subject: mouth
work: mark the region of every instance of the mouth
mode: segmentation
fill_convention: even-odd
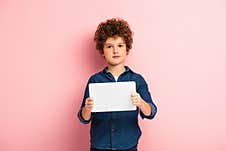
[[[116,58],[114,59],[121,57],[119,56],[114,56],[111,58]]]

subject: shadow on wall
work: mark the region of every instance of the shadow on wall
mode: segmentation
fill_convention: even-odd
[[[78,92],[78,94],[76,94],[75,101],[75,110],[74,115],[76,119],[75,122],[75,126],[73,129],[74,134],[73,137],[74,141],[73,146],[74,150],[87,151],[89,150],[90,142],[89,144],[90,138],[89,134],[90,130],[90,124],[82,124],[77,117],[77,114],[80,108],[82,101],[85,89],[85,86],[87,82],[89,77],[93,74],[101,70],[105,65],[105,64],[104,60],[96,49],[95,47],[95,43],[93,40],[94,32],[91,32],[86,35],[82,36],[83,35],[79,35],[79,40],[80,50],[78,50],[78,43],[76,43],[76,47],[75,45],[76,50],[74,50],[74,62],[76,69],[76,73],[84,73],[80,75],[76,75],[78,80],[82,80],[84,81],[78,83],[82,83],[85,84],[77,87],[76,88],[76,92]]]
[[[76,69],[81,71],[79,72],[84,72],[88,73],[88,77],[89,76],[93,73],[98,72],[96,71],[102,70],[102,66],[103,68],[105,64],[103,57],[100,55],[98,50],[96,50],[96,46],[94,40],[93,41],[94,35],[94,30],[93,32],[89,32],[86,36],[85,34],[84,37],[81,37],[81,35],[78,36],[80,36],[78,41],[81,43],[79,43],[80,47],[80,50],[76,50],[75,51],[75,64],[77,64],[78,69]],[[76,60],[79,60],[79,62],[77,61]],[[77,49],[77,45],[76,48]]]

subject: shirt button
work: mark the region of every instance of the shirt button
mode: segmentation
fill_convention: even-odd
[[[116,130],[114,128],[110,129],[112,130],[112,132]]]

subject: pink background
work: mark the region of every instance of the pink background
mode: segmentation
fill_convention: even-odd
[[[86,82],[90,75],[100,70],[105,66],[104,62],[96,51],[93,36],[97,26],[100,22],[108,18],[117,17],[123,18],[129,22],[134,33],[134,44],[127,62],[130,67],[144,76],[149,85],[153,98],[159,109],[155,120],[140,120],[143,133],[139,146],[140,151],[226,151],[226,145],[226,32],[226,0],[141,0],[137,1],[125,0],[94,0],[90,1],[80,0],[0,0],[0,52],[1,76],[0,81],[1,85],[0,102],[0,151],[88,151],[89,145],[89,125],[82,125],[77,118],[77,112],[80,106]]]

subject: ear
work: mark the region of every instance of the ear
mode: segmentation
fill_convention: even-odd
[[[104,58],[105,58],[104,52],[102,51],[100,51],[100,55]]]

